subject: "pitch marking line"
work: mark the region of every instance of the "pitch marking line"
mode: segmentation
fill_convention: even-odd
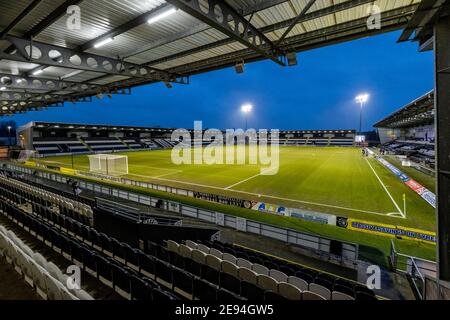
[[[224,190],[228,190],[237,186],[241,184],[257,177],[261,175],[261,173],[259,173],[246,179],[240,181],[234,184],[224,188]]]
[[[378,180],[382,186],[383,188],[390,198],[392,202],[398,211],[398,213],[391,213],[386,215],[391,216],[389,215],[397,214],[401,215],[401,217],[405,219],[404,213],[402,211],[398,205],[395,201],[385,185],[380,178],[376,172],[373,167],[367,159],[366,157],[365,159],[367,163]]]
[[[227,189],[220,187],[189,182],[171,179],[161,178],[154,178],[150,176],[136,175],[148,178],[152,178],[158,180],[172,182],[181,184],[197,186],[202,187],[219,190],[226,191],[232,191],[232,192],[268,198],[272,199],[281,200],[299,203],[331,208],[351,211],[363,213],[373,214],[375,215],[386,216],[386,214],[382,213],[364,210],[344,207],[325,204],[305,201],[294,199],[273,196],[243,191],[232,189]],[[400,218],[399,216],[395,218]]]

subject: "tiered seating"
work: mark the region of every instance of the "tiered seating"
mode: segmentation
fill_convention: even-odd
[[[74,138],[33,138],[33,148],[41,154],[71,153],[78,153],[85,152],[89,151],[86,146],[83,145],[78,139]]]
[[[101,138],[85,138],[84,141],[94,152],[107,151],[125,150],[129,148],[123,143],[123,142],[116,138],[103,137]]]
[[[127,139],[122,139],[123,142],[127,144],[127,146],[131,149],[143,149],[147,148],[147,145],[141,142],[140,139],[136,138],[138,139],[125,138]]]
[[[352,138],[339,138],[335,137],[330,139],[330,146],[353,146],[354,144],[354,139]]]
[[[176,145],[173,142],[168,139],[154,139],[155,143],[159,145],[160,147],[165,148],[172,148]]]
[[[90,225],[93,225],[93,212],[91,207],[85,204],[39,188],[27,184],[21,181],[6,178],[0,176],[0,195],[6,196],[12,199],[16,199],[16,202],[23,205],[25,203],[31,203],[34,209],[41,208],[41,207],[48,211],[56,213],[69,215],[76,218],[78,220]]]
[[[156,149],[160,147],[151,139],[145,138],[140,140],[146,147],[152,149]]]
[[[27,245],[12,232],[0,225],[0,256],[5,257],[7,262],[13,265],[15,270],[19,273],[28,284],[35,289],[38,294],[44,299],[53,300],[94,300],[89,294],[83,290],[69,290],[66,286],[68,276],[64,274],[56,265],[48,261],[41,255],[32,251]]]
[[[194,243],[188,240],[184,246],[168,240],[168,250],[184,256],[191,256],[197,261],[204,261],[213,268],[232,274],[241,281],[246,281],[259,287],[259,291],[253,287],[254,294],[262,295],[261,290],[270,291],[279,294],[285,298],[297,300],[301,299],[352,300],[376,300],[374,293],[365,287],[349,281],[294,264],[290,263],[244,248],[217,242]],[[236,280],[233,288],[227,288],[235,292],[239,289]]]
[[[177,299],[177,296],[164,290],[154,281],[158,279],[158,273],[154,273],[154,280],[146,278],[142,273],[147,265],[153,266],[158,265],[158,261],[138,250],[98,232],[94,229],[64,215],[44,215],[40,212],[28,213],[16,207],[17,203],[12,200],[2,196],[0,207],[2,213],[28,231],[38,239],[87,272],[97,277],[100,281],[114,289],[123,296],[130,299],[171,300]],[[160,270],[165,270],[162,265]],[[156,272],[152,268],[150,271]]]
[[[434,143],[429,142],[425,141],[403,140],[396,140],[387,143],[382,146],[383,150],[388,153],[398,155],[402,155],[406,156],[412,160],[433,168],[435,163],[435,148]]]

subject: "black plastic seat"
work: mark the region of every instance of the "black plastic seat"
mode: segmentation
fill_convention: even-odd
[[[175,300],[179,300],[173,295],[169,294],[169,293],[158,288],[154,288],[153,290],[152,288],[152,301],[157,302],[163,302]]]
[[[221,274],[220,272],[220,287],[225,289],[231,292],[236,294],[240,294],[240,280],[233,276],[227,273],[222,272]]]
[[[124,243],[123,246],[123,247],[125,251],[125,261],[127,264],[131,264],[135,266],[139,266],[139,258],[137,249],[132,248],[130,245]]]
[[[82,254],[80,245],[76,242],[72,240],[70,240],[71,254],[72,261],[76,260],[77,261],[82,263],[83,261],[83,256]]]
[[[106,259],[100,256],[96,256],[97,276],[99,278],[101,277],[107,280],[112,282],[112,275],[111,266],[110,262]]]
[[[288,301],[288,299],[272,291],[266,291],[264,294],[264,299],[265,301],[274,302],[284,301]]]
[[[96,254],[87,248],[83,247],[81,249],[83,257],[83,266],[85,270],[88,269],[89,269],[96,273],[97,272],[96,261]]]
[[[99,239],[101,244],[102,252],[106,251],[112,253],[112,251],[113,251],[111,238],[109,238],[106,234],[102,233],[99,234]]]
[[[314,280],[314,278],[308,274],[307,274],[302,271],[297,271],[299,272],[296,272],[295,276],[306,281],[308,283],[312,283]]]
[[[329,281],[320,277],[316,277],[316,279],[314,279],[314,283],[322,286],[330,290],[331,292],[333,289],[333,284]]]
[[[161,261],[157,260],[155,260],[155,275],[157,279],[161,279],[166,282],[172,284],[173,280],[173,268],[169,265]]]
[[[130,293],[130,276],[128,272],[117,264],[111,264],[112,275],[113,283],[113,287],[115,288],[117,287],[128,293]]]
[[[240,295],[252,301],[264,301],[264,290],[260,288],[254,284],[244,281],[241,281],[241,291]]]
[[[150,284],[146,281],[142,279],[135,275],[134,275],[130,277],[130,287],[131,299],[134,300],[152,300],[152,296],[151,294],[152,288]]]
[[[202,266],[201,264],[196,262],[189,258],[185,258],[185,270],[188,271],[188,272],[200,277],[201,275],[202,270]]]
[[[201,277],[205,280],[213,284],[218,286],[220,283],[220,272],[206,265],[203,265],[202,268],[202,273]]]
[[[236,294],[224,289],[218,289],[217,292],[217,301],[224,302],[226,302],[241,301],[246,299],[239,296]]]
[[[145,271],[150,274],[153,275],[155,275],[155,260],[150,256],[141,251],[138,251],[139,261],[139,271]]]
[[[173,285],[174,289],[175,287],[189,294],[193,293],[193,277],[182,270],[178,269],[174,269],[173,272]]]
[[[194,279],[194,294],[193,292],[194,297],[199,299],[201,301],[215,301],[217,298],[217,292],[218,288],[214,285],[204,280],[200,279],[196,278],[198,279]]]

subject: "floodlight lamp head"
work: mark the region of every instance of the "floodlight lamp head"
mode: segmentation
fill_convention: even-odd
[[[362,104],[367,102],[369,98],[369,94],[360,94],[362,95],[358,95],[355,99],[357,103],[361,103]]]
[[[250,113],[253,109],[253,106],[250,104],[246,104],[242,106],[241,109],[242,112],[248,114],[246,113]]]

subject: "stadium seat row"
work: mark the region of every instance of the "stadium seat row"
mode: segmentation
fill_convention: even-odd
[[[69,290],[66,285],[68,277],[54,264],[46,260],[42,255],[34,252],[25,244],[11,231],[0,225],[0,255],[5,257],[7,262],[13,265],[15,269],[24,279],[43,299],[54,300],[94,300],[89,294],[83,290]]]

